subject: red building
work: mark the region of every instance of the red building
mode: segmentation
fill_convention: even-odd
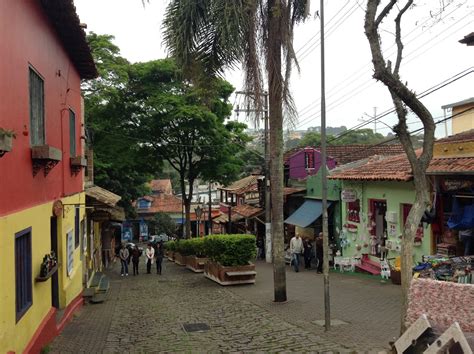
[[[80,87],[81,79],[91,79],[98,75],[72,0],[17,0],[0,2],[0,134],[0,243],[0,268],[4,270],[0,285],[0,348],[7,351],[27,352],[38,349],[56,335],[76,308],[82,303],[82,242],[85,231],[85,198],[83,185],[85,164],[83,106]],[[42,266],[43,257],[54,250],[58,259],[58,266],[49,268],[45,275]],[[64,310],[64,317],[56,322],[57,309]],[[12,131],[16,137],[11,140]]]

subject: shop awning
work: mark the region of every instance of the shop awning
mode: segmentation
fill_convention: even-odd
[[[321,216],[322,212],[322,201],[318,200],[306,200],[294,213],[285,220],[285,223],[295,225],[301,227],[307,227]],[[332,203],[328,201],[328,208]]]

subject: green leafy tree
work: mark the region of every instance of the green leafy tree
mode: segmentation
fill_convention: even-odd
[[[198,64],[210,75],[223,73],[224,69],[242,64],[245,76],[246,90],[252,92],[258,111],[263,112],[263,72],[265,68],[268,85],[270,135],[270,170],[272,194],[272,223],[271,227],[274,271],[274,297],[277,302],[287,301],[284,252],[283,203],[283,106],[287,107],[288,117],[293,116],[295,111],[289,90],[289,81],[292,65],[296,59],[292,44],[294,26],[306,18],[309,0],[247,0],[239,1],[217,0],[171,0],[165,14],[164,27],[165,42],[171,54],[178,62],[190,71]]]
[[[121,196],[120,205],[124,207],[129,216],[133,216],[134,210],[132,203],[137,197],[146,193],[145,183],[150,177],[151,173],[159,167],[159,160],[144,154],[138,140],[133,138],[135,134],[135,128],[130,122],[130,113],[124,103],[124,89],[128,82],[128,73],[130,65],[126,59],[120,56],[120,49],[112,42],[115,37],[108,35],[98,35],[92,32],[87,37],[100,76],[96,79],[83,84],[88,141],[88,145],[93,147],[94,155],[94,180],[96,184]]]
[[[169,236],[176,234],[177,228],[176,224],[172,218],[167,214],[163,213],[159,213],[154,216],[154,219],[150,222],[151,226],[154,230],[155,234],[159,235],[164,233],[165,234]]]
[[[129,73],[129,82],[127,88],[127,110],[131,110],[131,121],[136,128],[146,154],[166,161],[179,174],[179,182],[186,215],[186,237],[189,238],[191,233],[190,213],[194,182],[197,179],[220,182],[226,184],[235,179],[244,163],[238,156],[249,139],[244,132],[245,124],[224,121],[232,114],[228,99],[234,88],[227,82],[221,79],[209,80],[206,88],[196,86],[189,81],[183,79],[181,72],[172,58],[143,63],[133,64]]]
[[[365,144],[369,145],[379,143],[387,139],[383,135],[379,133],[374,133],[373,129],[362,129],[347,131],[342,133],[340,137],[336,138],[328,138],[328,142],[332,145],[342,145],[361,144]]]

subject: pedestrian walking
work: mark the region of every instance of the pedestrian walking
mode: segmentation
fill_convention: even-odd
[[[121,248],[119,252],[119,256],[121,263],[121,276],[128,276],[128,264],[129,252],[127,248],[126,249],[125,244],[122,244]]]
[[[155,253],[156,259],[156,264],[157,274],[161,275],[162,271],[162,263],[164,254],[163,243],[162,241],[161,241],[156,244],[156,249]]]
[[[265,259],[264,241],[264,240],[262,236],[258,236],[257,239],[256,243],[258,251],[257,254],[257,259]]]
[[[299,259],[304,250],[303,247],[303,243],[301,237],[297,233],[290,241],[290,245],[291,261],[294,268],[295,272],[299,272]]]
[[[136,244],[131,253],[131,257],[133,266],[133,274],[134,276],[139,274],[139,262],[141,254],[141,253],[137,245]]]
[[[313,246],[310,240],[306,237],[303,244],[304,248],[304,253],[305,269],[310,269],[311,267],[311,261],[313,257]]]
[[[319,235],[316,239],[316,248],[317,268],[317,273],[322,273],[323,271],[323,253],[324,255],[323,248],[323,237],[322,233],[319,233]]]
[[[147,264],[147,274],[151,274],[151,267],[154,261],[154,250],[151,244],[152,243],[148,243],[146,252]]]

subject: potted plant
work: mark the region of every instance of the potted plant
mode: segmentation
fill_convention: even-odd
[[[185,266],[185,257],[182,252],[186,250],[187,242],[189,240],[178,240],[175,245],[174,258],[174,262],[179,265],[184,266]]]
[[[215,235],[204,238],[204,251],[209,259],[204,268],[204,275],[208,278],[222,285],[251,284],[255,283],[256,272],[255,265],[251,261],[256,257],[256,244],[254,235],[239,234],[237,235]]]
[[[194,238],[187,240],[188,244],[185,251],[186,261],[186,267],[194,272],[199,273],[204,272],[204,267],[208,259],[205,254],[204,247],[204,238]]]
[[[13,139],[16,138],[16,134],[13,130],[9,130],[2,128],[0,128],[0,157],[4,155],[7,151],[8,152],[12,150]]]
[[[164,244],[165,252],[165,254],[169,261],[174,261],[174,253],[176,249],[176,241],[169,241]]]

